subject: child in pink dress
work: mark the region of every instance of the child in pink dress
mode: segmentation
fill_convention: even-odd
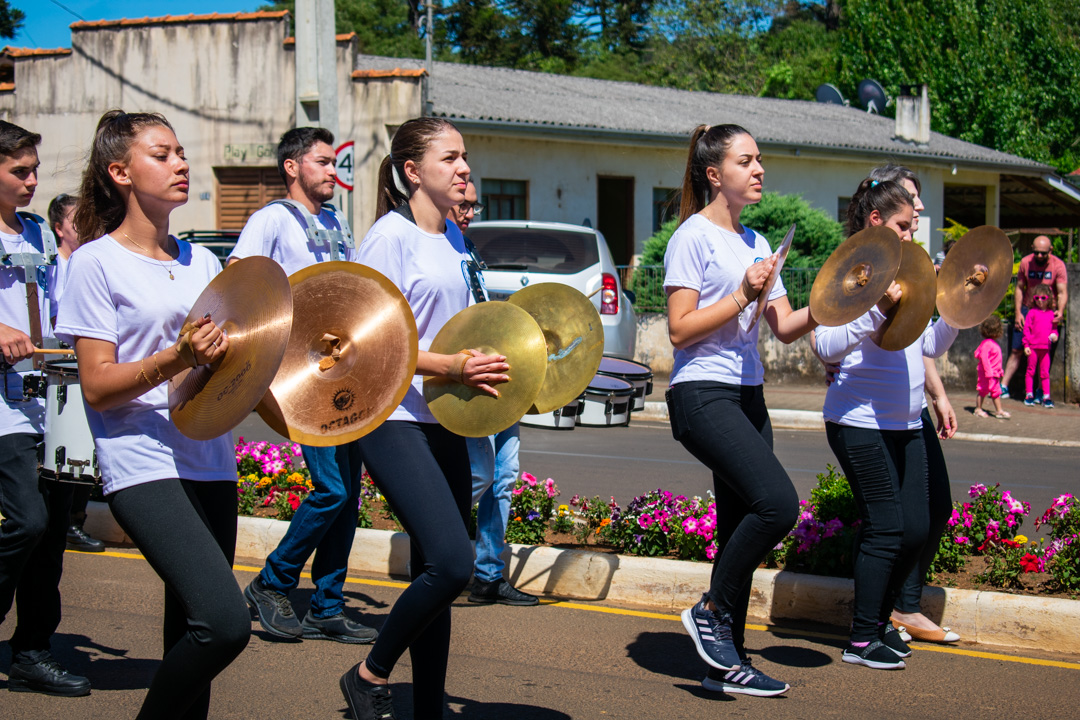
[[[1003,376],[1002,353],[998,340],[1003,336],[1002,322],[995,316],[989,316],[980,326],[980,331],[984,339],[974,353],[977,363],[977,403],[973,412],[977,417],[988,417],[983,407],[984,398],[990,397],[994,405],[994,416],[998,418],[1009,418],[1011,414],[1002,409],[1000,381]]]
[[[1038,371],[1042,389],[1043,407],[1051,409],[1055,406],[1050,397],[1050,381],[1049,377],[1050,359],[1050,346],[1058,337],[1054,323],[1054,312],[1051,308],[1051,288],[1047,285],[1039,285],[1034,288],[1032,298],[1033,306],[1025,316],[1022,339],[1027,362],[1025,381],[1025,405],[1032,406],[1037,404],[1033,394],[1033,386],[1036,369]]]

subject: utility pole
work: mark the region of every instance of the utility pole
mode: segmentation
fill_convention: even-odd
[[[432,109],[430,98],[430,86],[433,76],[433,36],[434,32],[433,19],[433,0],[425,0],[426,18],[425,45],[425,67],[427,75],[423,80],[422,93],[422,115],[429,115]]]
[[[296,72],[296,126],[318,126],[330,130],[337,139],[339,135],[339,121],[335,31],[335,0],[296,0],[295,38]]]

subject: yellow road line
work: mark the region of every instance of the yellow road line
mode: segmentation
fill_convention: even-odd
[[[1048,660],[933,645],[920,643],[914,647],[918,650],[958,655],[982,659],[1075,670],[1080,670],[1080,663]],[[556,600],[543,599],[540,604],[567,609],[660,620],[681,621],[680,615],[632,610]],[[745,629],[777,635],[782,635],[800,638],[813,638],[843,641],[847,638],[841,635],[755,624],[747,624]],[[345,582],[356,584],[403,589],[410,585],[402,582],[347,577]],[[141,554],[110,551],[95,553],[85,553],[69,550],[81,554],[129,559],[144,559]],[[263,568],[244,565],[234,565],[232,569],[243,572],[258,572]],[[310,578],[310,573],[302,573],[302,577]]]

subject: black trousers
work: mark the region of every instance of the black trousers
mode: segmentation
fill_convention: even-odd
[[[175,479],[167,479],[140,484],[106,496],[117,522],[132,539],[165,584],[163,635],[164,655],[148,691],[137,720],[184,719],[206,719],[209,710],[211,681],[241,653],[250,638],[251,622],[248,607],[232,571],[237,529],[235,482],[198,482]]]
[[[22,652],[50,649],[50,639],[61,621],[61,602],[59,585],[62,574],[72,486],[41,480],[38,473],[38,449],[42,435],[18,433],[0,437],[0,512],[4,517],[0,529],[0,623],[5,618],[13,603],[17,603],[17,627],[10,641],[14,659]]]
[[[469,583],[473,567],[473,553],[467,526],[471,497],[471,470],[465,439],[436,424],[389,420],[359,441],[364,462],[370,474],[400,520],[411,541],[411,583],[394,604],[365,662],[369,670],[378,677],[388,678],[399,657],[408,649],[413,667],[414,719],[443,718],[445,681],[451,631],[451,605]]]
[[[673,436],[713,473],[717,518],[715,537],[718,548],[714,563],[708,595],[717,608],[732,615],[735,646],[743,655],[745,626],[753,573],[768,553],[794,526],[798,517],[798,497],[793,485],[773,451],[772,430],[761,386],[743,386],[712,382],[687,382],[674,385],[666,392]]]
[[[926,453],[921,429],[892,431],[844,426],[827,421],[826,430],[828,441],[848,479],[862,520],[857,536],[854,569],[854,605],[851,638],[853,642],[870,642],[877,638],[880,625],[888,620],[901,587],[917,563],[927,537],[929,520]]]
[[[926,449],[928,472],[929,526],[927,538],[919,557],[917,565],[903,585],[897,599],[896,608],[905,613],[921,612],[921,598],[924,580],[935,557],[942,537],[952,512],[952,500],[949,476],[941,444],[928,410],[924,409],[922,415],[923,426],[922,433]]]

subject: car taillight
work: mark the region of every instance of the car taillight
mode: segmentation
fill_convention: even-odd
[[[618,314],[618,291],[616,279],[612,274],[604,273],[602,277],[601,305],[600,314]]]

